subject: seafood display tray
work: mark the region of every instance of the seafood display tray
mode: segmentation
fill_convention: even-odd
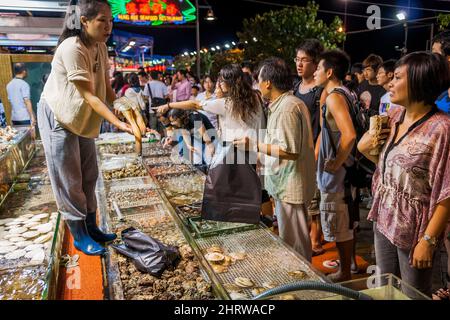
[[[104,181],[104,184],[107,191],[114,190],[127,190],[135,188],[144,189],[155,189],[158,187],[148,175],[143,177],[134,177]]]
[[[304,271],[307,276],[304,280],[325,282],[325,280],[312,270],[312,266],[299,255],[286,246],[279,238],[275,236],[265,229],[257,229],[233,234],[226,234],[218,236],[196,239],[197,244],[204,254],[208,248],[218,244],[225,252],[245,252],[247,256],[244,260],[238,261],[234,264],[228,267],[228,272],[215,274],[222,285],[234,282],[237,277],[245,277],[252,280],[255,286],[262,287],[264,282],[271,282],[281,285],[291,283],[297,281],[287,273],[298,270]],[[316,291],[302,291],[294,293],[298,299],[305,300],[311,300],[323,297],[323,295]],[[253,296],[250,288],[242,290],[249,299]]]
[[[120,218],[115,210],[110,210],[110,217],[112,222],[115,223],[120,220],[124,221],[128,220],[137,219],[157,217],[166,216],[167,214],[167,208],[162,202],[154,204],[151,205],[134,207],[132,208],[121,208],[119,209],[121,217]]]
[[[155,189],[149,188],[140,188],[135,188],[117,189],[110,189],[107,195],[107,204],[110,210],[114,210],[113,205],[113,201],[117,204],[119,208],[123,209],[156,204],[161,202],[159,194]]]
[[[203,219],[200,217],[191,217],[187,219],[197,238],[202,238],[216,236],[223,234],[236,233],[249,230],[260,228],[259,224],[250,224],[240,223],[224,222],[208,220]]]

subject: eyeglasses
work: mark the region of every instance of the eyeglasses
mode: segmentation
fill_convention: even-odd
[[[296,57],[295,59],[294,57],[293,61],[296,63],[300,63],[301,62],[302,64],[314,62],[312,61],[314,60],[306,58],[302,58],[300,59]]]

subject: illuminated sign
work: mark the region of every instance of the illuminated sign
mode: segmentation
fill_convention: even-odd
[[[142,25],[150,25],[155,26],[165,24],[182,24],[196,20],[196,7],[188,0],[108,0],[111,6],[113,16],[115,22],[119,22]]]

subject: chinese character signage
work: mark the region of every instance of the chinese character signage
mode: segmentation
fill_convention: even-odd
[[[119,22],[142,25],[150,25],[155,26],[165,24],[182,24],[196,20],[196,7],[188,0],[109,0],[112,10],[113,17],[115,22]]]

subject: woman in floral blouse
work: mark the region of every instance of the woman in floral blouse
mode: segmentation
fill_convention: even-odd
[[[401,277],[403,281],[427,295],[431,295],[432,285],[432,261],[437,244],[442,238],[450,217],[450,116],[438,110],[434,103],[436,97],[450,85],[450,70],[445,59],[435,54],[423,52],[416,52],[408,55],[399,60],[396,66],[394,78],[389,85],[391,102],[405,107],[393,110],[389,114],[389,129],[383,130],[381,136],[376,139],[378,145],[383,145],[380,156],[373,156],[368,153],[373,147],[374,136],[369,131],[363,136],[358,145],[358,149],[377,166],[372,185],[374,200],[368,219],[374,221],[375,247],[377,265],[381,273],[391,273]]]

